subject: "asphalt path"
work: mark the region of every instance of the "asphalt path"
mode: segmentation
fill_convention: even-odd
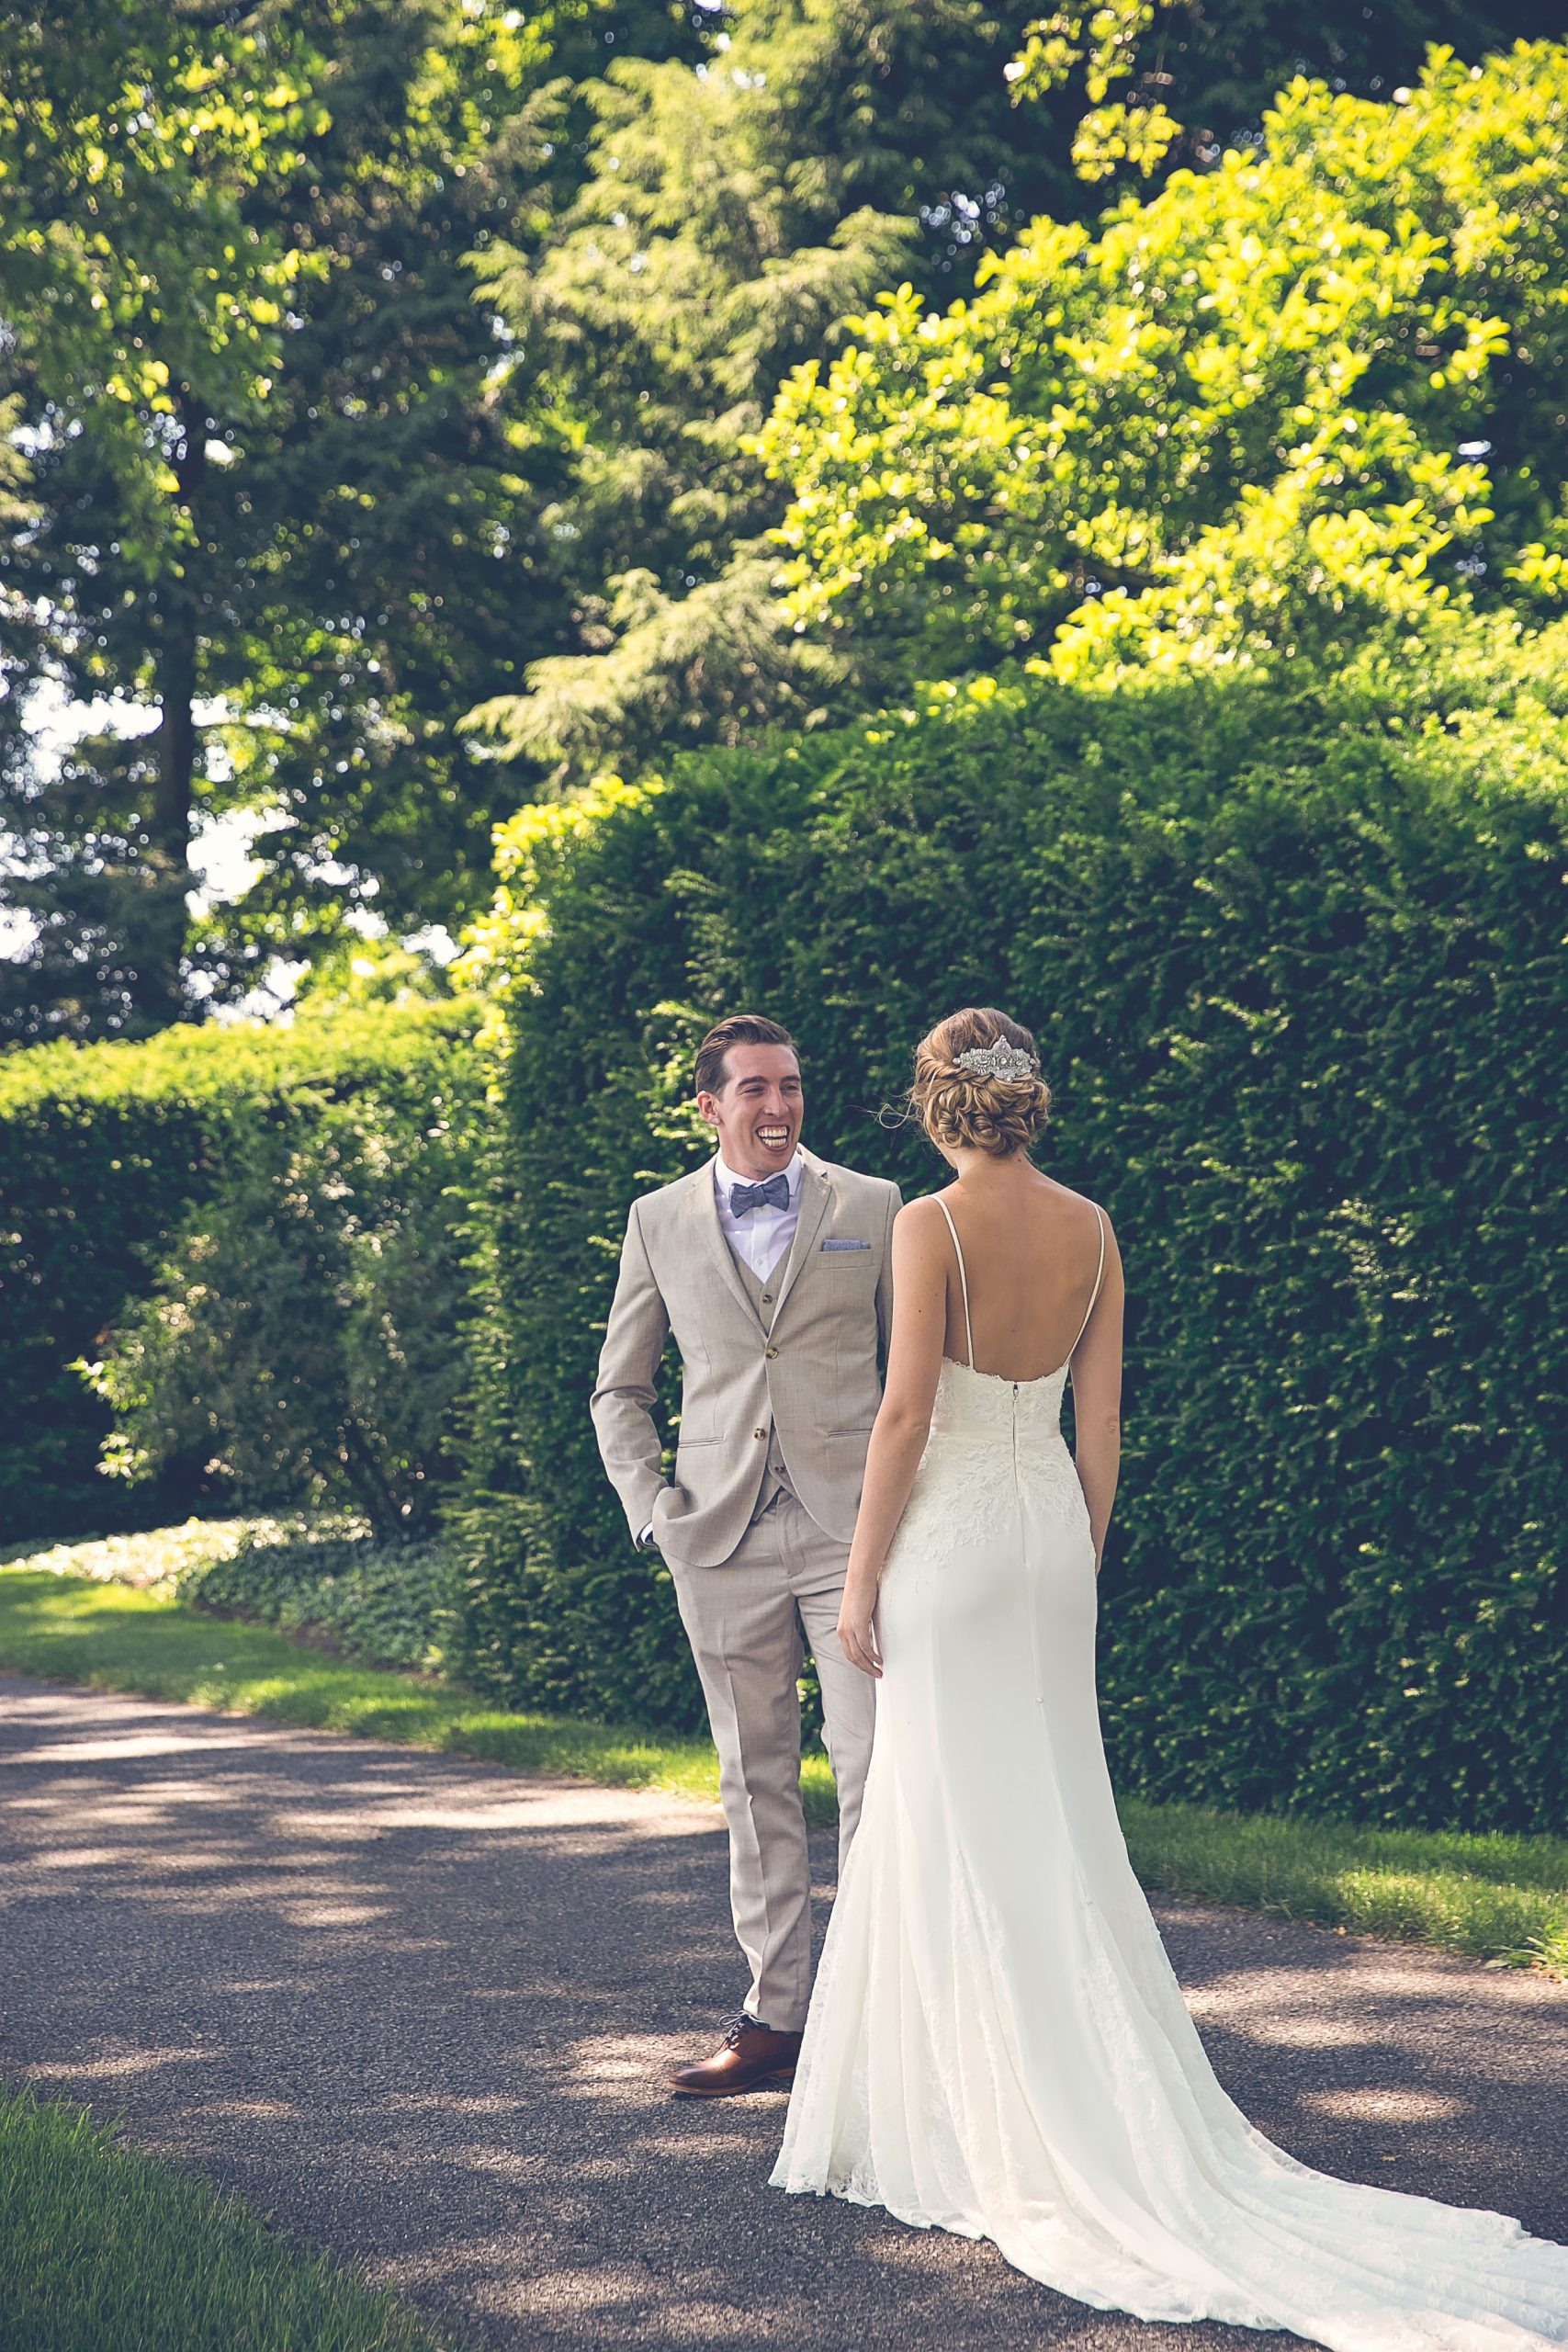
[[[703,2054],[739,1987],[727,1919],[724,1837],[714,1811],[648,1794],[583,1788],[381,1745],[0,1676],[0,2074],[123,2118],[139,2142],[238,2191],[293,2233],[405,2294],[457,2346],[733,2352],[765,2342],[808,2351],[1008,2352],[1048,2345],[1096,2352],[1255,2352],[1294,2341],[1223,2328],[1145,2325],[1076,2305],[1010,2271],[993,2250],[828,2199],[787,2199],[765,2187],[784,2115],[781,2093],[714,2103],[671,2100],[660,2083],[668,2061]],[[1164,1902],[1155,1907],[1218,2072],[1258,2125],[1302,2159],[1348,2177],[1518,2214],[1530,2230],[1568,2241],[1568,1986],[1252,1915]]]

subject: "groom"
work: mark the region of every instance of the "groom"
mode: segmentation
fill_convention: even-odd
[[[729,1835],[732,1918],[751,1977],[744,2006],[709,2060],[671,2073],[671,2087],[688,2096],[719,2096],[792,2079],[810,1983],[810,1881],[799,1781],[798,1679],[806,1643],[816,1659],[839,1802],[840,1868],[856,1824],[873,1735],[874,1685],[843,1658],[835,1629],[891,1316],[890,1234],[900,1196],[893,1184],[821,1161],[799,1148],[804,1102],[798,1055],[787,1030],[761,1015],[736,1014],[713,1028],[697,1052],[694,1075],[698,1112],[716,1132],[717,1158],[632,1205],[591,1410],[604,1463],[639,1548],[658,1548],[668,1564],[705,1697]],[[652,1417],[660,1357],[671,1334],[681,1355],[683,1394],[672,1484],[662,1476],[660,1436]]]

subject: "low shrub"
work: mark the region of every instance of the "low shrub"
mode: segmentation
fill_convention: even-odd
[[[176,1029],[146,1042],[44,1046],[0,1056],[0,1543],[160,1524],[216,1496],[223,1482],[205,1475],[212,1443],[167,1455],[163,1472],[139,1487],[100,1475],[101,1449],[112,1425],[108,1398],[90,1392],[73,1363],[96,1359],[107,1332],[153,1290],[157,1272],[192,1211],[211,1197],[240,1153],[239,1140],[276,1112],[296,1134],[317,1112],[373,1096],[382,1127],[416,1136],[471,1100],[478,1074],[471,1042],[475,1007],[463,1001],[344,1011],[269,1029],[259,1024]]]
[[[197,1608],[270,1626],[288,1634],[324,1637],[346,1657],[430,1673],[439,1672],[451,1644],[460,1597],[457,1566],[449,1549],[438,1543],[377,1543],[367,1527],[349,1524],[337,1531],[274,1526],[249,1536],[225,1556],[201,1561],[177,1578],[178,1598]]]
[[[215,1149],[220,1170],[212,1194],[185,1223],[148,1298],[131,1307],[88,1376],[116,1413],[106,1464],[128,1478],[142,1479],[197,1459],[209,1484],[245,1508],[353,1506],[384,1532],[427,1527],[450,1471],[454,1410],[464,1384],[468,1279],[463,1261],[469,1207],[465,1122],[435,1112],[416,1115],[363,1091],[344,1103],[289,1097],[232,1131]]]

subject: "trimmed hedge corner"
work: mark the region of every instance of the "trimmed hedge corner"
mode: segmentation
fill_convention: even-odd
[[[942,1173],[917,1136],[878,1124],[930,1020],[963,1001],[1000,1001],[1037,1029],[1058,1105],[1047,1164],[1109,1204],[1123,1245],[1132,1295],[1126,1476],[1105,1574],[1104,1713],[1119,1787],[1151,1797],[1438,1827],[1558,1830],[1568,1816],[1568,1192],[1562,1180],[1568,1043],[1562,683],[1524,672],[1439,721],[1405,678],[1260,684],[1191,680],[1112,695],[1008,688],[936,717],[676,761],[667,780],[525,814],[502,833],[503,892],[488,941],[511,1023],[474,1457],[457,1530],[467,1569],[461,1671],[510,1701],[691,1727],[700,1716],[667,1582],[631,1552],[597,1462],[585,1408],[628,1199],[691,1165],[704,1148],[685,1106],[691,1045],[718,1011],[748,1005],[786,1019],[803,1042],[811,1145],[924,1190]]]

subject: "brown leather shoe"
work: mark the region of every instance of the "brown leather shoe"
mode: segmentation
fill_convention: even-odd
[[[668,2077],[670,2086],[677,2095],[714,2098],[743,2093],[758,2086],[787,2087],[793,2081],[803,2034],[775,2031],[743,2012],[730,2020],[719,2048],[704,2064],[673,2069]]]

